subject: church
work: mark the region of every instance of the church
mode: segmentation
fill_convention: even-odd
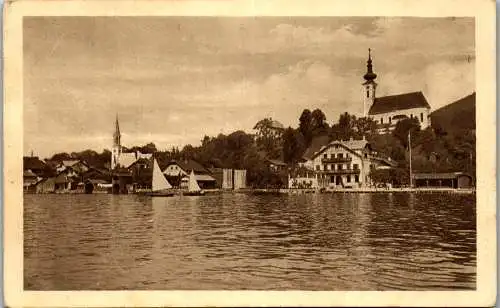
[[[383,133],[388,132],[393,130],[399,121],[408,118],[416,118],[419,122],[422,130],[430,126],[430,106],[422,92],[415,92],[379,97],[376,96],[377,82],[374,80],[378,77],[373,71],[371,54],[371,50],[369,49],[366,74],[364,75],[363,92],[364,101],[363,116],[372,118],[378,125],[378,132]]]
[[[133,164],[140,159],[151,159],[152,154],[144,154],[140,152],[130,153],[124,153],[123,148],[121,144],[121,135],[119,125],[118,117],[117,115],[115,125],[115,131],[113,135],[113,142],[111,160],[111,170],[118,168],[116,167],[129,168]]]

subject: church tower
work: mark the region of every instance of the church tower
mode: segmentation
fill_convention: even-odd
[[[115,129],[113,136],[112,156],[111,159],[111,168],[112,170],[116,168],[118,166],[121,153],[121,136],[119,127],[118,116],[116,116]]]
[[[363,98],[364,103],[363,110],[363,116],[366,117],[368,116],[368,113],[375,100],[376,90],[377,84],[375,81],[377,75],[373,72],[371,54],[371,49],[368,49],[369,53],[367,64],[367,71],[364,76],[365,82],[361,85],[363,85]]]

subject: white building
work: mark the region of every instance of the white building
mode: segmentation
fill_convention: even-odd
[[[364,77],[363,90],[364,116],[373,118],[379,125],[379,132],[383,132],[392,131],[400,120],[408,118],[415,118],[419,121],[421,129],[425,129],[430,126],[430,106],[422,92],[415,92],[379,97],[376,96],[376,90],[378,85],[374,80],[378,77],[373,71],[371,53],[369,48],[369,55],[367,63],[367,71]]]
[[[392,161],[375,156],[369,143],[364,139],[360,140],[336,141],[326,142],[324,138],[322,142],[313,142],[311,147],[307,149],[304,155],[305,162],[303,166],[314,172],[319,187],[338,188],[357,188],[369,186],[371,183],[369,176],[371,170],[382,168],[389,168],[395,165]]]

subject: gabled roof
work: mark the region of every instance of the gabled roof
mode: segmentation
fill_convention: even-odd
[[[322,136],[318,136],[312,139],[310,146],[307,148],[303,155],[303,158],[307,160],[311,159],[315,153],[321,149],[324,146],[328,144],[330,140],[329,136],[324,135]]]
[[[131,166],[137,159],[136,157],[136,153],[121,153],[119,157],[119,164],[125,168],[127,168]]]
[[[368,113],[369,115],[373,115],[390,112],[401,110],[424,107],[425,108],[431,108],[422,92],[414,92],[410,93],[380,97],[376,98]]]
[[[357,156],[362,156],[354,150],[357,150],[353,148],[351,148],[347,145],[345,141],[333,141],[328,144],[322,147],[321,147],[319,151],[315,152],[311,158],[317,157],[317,156],[322,154],[323,152],[329,148],[334,145],[338,145],[342,147],[347,150],[353,154]]]
[[[267,159],[268,162],[274,165],[279,166],[287,166],[287,165],[284,161],[277,159]]]
[[[31,169],[29,170],[38,169],[42,169],[46,167],[46,164],[37,157],[36,156],[32,157],[30,156],[26,156],[28,157],[23,157],[23,169]]]
[[[353,140],[355,139],[351,139],[349,140],[344,140],[338,141],[336,140],[331,142],[331,144],[337,143],[345,146],[352,150],[356,150],[363,149],[368,145],[368,143],[366,139],[362,139],[358,140],[359,139]]]
[[[169,166],[175,164],[177,164],[181,169],[187,173],[193,170],[195,174],[196,173],[210,173],[208,169],[207,169],[199,163],[193,160],[183,160],[175,161],[177,160],[173,160],[169,162],[165,168],[165,170]]]
[[[70,167],[75,165],[81,162],[80,160],[64,160],[61,162],[61,166],[62,165],[66,167]]]
[[[28,169],[24,171],[23,172],[23,177],[35,177],[35,178],[38,176],[29,169]]]
[[[359,150],[363,149],[367,146],[370,146],[366,139],[356,140],[352,139],[348,140],[336,140],[330,141],[330,138],[327,136],[320,136],[313,139],[309,148],[304,152],[303,158],[308,160],[311,159],[331,145],[338,144],[342,146],[351,151]]]
[[[284,125],[278,121],[276,120],[272,120],[271,124],[271,128],[276,129],[282,130],[284,129]]]

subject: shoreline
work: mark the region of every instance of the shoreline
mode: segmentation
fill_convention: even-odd
[[[324,190],[314,189],[290,189],[282,188],[278,189],[262,188],[247,188],[243,189],[234,190],[220,189],[209,189],[205,190],[205,195],[209,195],[229,193],[234,194],[234,193],[253,194],[271,194],[280,195],[287,194],[291,195],[312,194],[348,194],[371,193],[432,193],[455,194],[476,194],[476,189],[437,188],[372,188],[338,189],[328,189]],[[59,192],[40,193],[32,192],[24,192],[24,194],[37,195],[52,194],[61,195],[76,194],[78,195],[87,193],[80,191],[63,191]],[[112,194],[105,191],[95,191],[89,195],[96,194]],[[143,192],[132,192],[127,195],[143,195]]]

